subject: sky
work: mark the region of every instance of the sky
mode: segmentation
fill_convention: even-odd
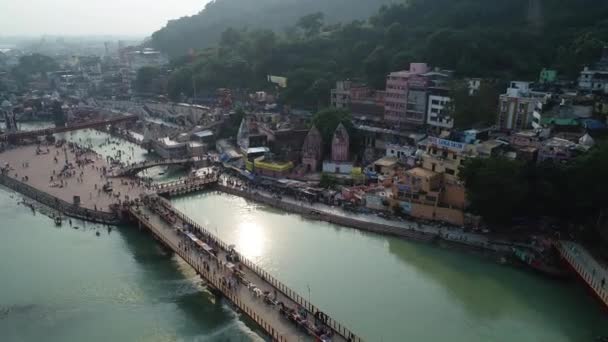
[[[0,0],[0,35],[9,36],[70,35],[74,36],[85,35],[93,35],[148,36],[165,25],[168,20],[195,14],[202,10],[209,0]]]

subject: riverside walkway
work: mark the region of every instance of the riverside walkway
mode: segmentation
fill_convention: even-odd
[[[145,205],[138,208],[132,207],[130,212],[140,225],[149,229],[155,236],[196,270],[214,292],[221,294],[240,310],[254,321],[275,341],[361,341],[361,339],[293,291],[234,250],[234,246],[228,246],[208,231],[177,210],[166,200],[158,196],[147,196],[144,201]]]
[[[582,245],[569,241],[561,240],[556,245],[556,247],[564,259],[580,277],[590,288],[606,307],[608,307],[608,266],[603,264],[591,255]]]

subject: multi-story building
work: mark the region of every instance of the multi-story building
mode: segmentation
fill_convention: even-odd
[[[428,85],[428,79],[421,75],[430,71],[427,63],[411,63],[409,70],[393,72],[388,75],[386,83],[385,112],[384,116],[385,120],[392,124],[403,125],[421,125],[425,123],[426,95],[426,89]]]
[[[427,108],[427,124],[432,127],[439,129],[449,129],[453,128],[454,124],[453,118],[449,114],[449,110],[448,106],[451,101],[450,97],[446,95],[429,95],[428,103]]]
[[[426,143],[426,151],[422,155],[422,167],[428,170],[444,174],[445,181],[449,183],[458,183],[458,178],[460,167],[462,164],[463,160],[476,154],[476,150],[474,146],[456,141],[442,139],[435,137],[428,137]]]
[[[161,66],[168,63],[168,58],[163,54],[159,51],[149,48],[145,48],[141,50],[131,51],[126,53],[126,58],[127,64],[131,70],[135,71],[145,66]]]
[[[376,91],[364,84],[351,81],[338,81],[335,89],[331,89],[331,106],[337,108],[350,110],[354,118],[358,120],[381,122],[384,112],[384,102],[385,96],[384,91]]]
[[[347,109],[350,107],[352,99],[357,99],[366,96],[370,93],[371,89],[364,84],[347,80],[345,81],[338,81],[336,84],[336,88],[331,90],[331,106],[336,108],[343,109]]]
[[[497,126],[499,130],[523,130],[532,126],[535,109],[538,115],[539,107],[542,108],[541,104],[546,104],[550,97],[550,94],[542,92],[537,92],[530,89],[532,83],[528,82],[513,81],[510,85],[505,94],[500,95],[499,100],[498,119]]]
[[[585,67],[580,76],[578,85],[580,90],[588,92],[594,92],[608,94],[608,47],[604,47],[601,59],[590,68],[589,67]]]

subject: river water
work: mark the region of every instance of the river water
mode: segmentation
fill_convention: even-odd
[[[362,232],[321,222],[308,220],[233,196],[219,193],[199,193],[172,200],[177,207],[208,228],[279,279],[369,341],[592,341],[594,336],[608,334],[608,317],[580,284],[574,281],[556,282],[526,271],[499,265],[469,254]],[[19,196],[1,188],[0,197],[0,341],[243,341],[258,340],[252,326],[243,322],[224,302],[219,302],[206,291],[192,271],[178,258],[165,254],[149,236],[133,227],[118,227],[109,232],[106,227],[80,222],[58,228],[46,217],[17,204]],[[144,151],[126,143],[116,145],[133,159],[146,158]],[[89,139],[96,144],[103,143],[108,136],[78,132],[69,139]],[[115,153],[115,144],[98,148],[108,155]]]

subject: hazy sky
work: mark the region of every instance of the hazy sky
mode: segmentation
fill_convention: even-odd
[[[168,20],[194,14],[200,11],[209,0],[0,0],[0,35],[39,35],[43,34],[64,35],[106,35],[131,35],[146,36],[165,25]]]

